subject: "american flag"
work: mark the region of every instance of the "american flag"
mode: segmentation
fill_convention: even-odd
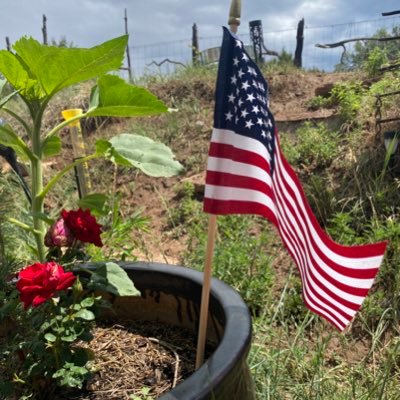
[[[268,86],[258,67],[248,56],[241,41],[224,27],[224,33],[217,80],[214,125],[209,152],[205,190],[204,211],[211,214],[258,214],[270,220],[277,228],[283,242],[299,269],[303,287],[303,298],[307,307],[327,320],[341,331],[348,325],[358,310],[372,285],[384,256],[387,242],[357,246],[343,246],[333,241],[319,225],[308,203],[298,178],[281,152],[278,134],[268,103]]]

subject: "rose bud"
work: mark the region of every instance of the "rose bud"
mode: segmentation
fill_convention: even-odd
[[[52,225],[49,229],[45,236],[45,245],[48,247],[66,247],[71,246],[74,240],[74,237],[68,227],[65,223],[64,219],[61,218]]]

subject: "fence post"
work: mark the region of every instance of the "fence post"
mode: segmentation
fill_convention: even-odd
[[[42,35],[43,33],[43,44],[46,45],[48,44],[47,35],[47,19],[45,13],[44,15],[43,13]]]
[[[192,64],[195,65],[193,66],[198,65],[199,59],[199,50],[198,35],[198,31],[196,23],[194,23],[192,27]]]
[[[129,81],[132,82],[132,73],[130,55],[129,44],[129,40],[126,48],[126,52],[128,68]],[[125,34],[128,35],[128,23],[127,10],[126,7],[124,12],[125,30]]]
[[[6,43],[6,47],[8,51],[12,51],[11,50],[10,40],[8,36],[7,35],[5,39]]]
[[[302,66],[302,55],[304,39],[304,18],[303,18],[298,22],[296,41],[297,41],[296,46],[294,61],[294,65],[299,68],[303,67]]]
[[[251,41],[253,43],[254,55],[256,64],[257,63],[263,63],[263,55],[262,57],[263,49],[263,38],[262,21],[260,20],[255,20],[249,22],[250,35]]]

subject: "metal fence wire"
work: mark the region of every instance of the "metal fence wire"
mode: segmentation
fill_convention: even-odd
[[[304,31],[303,64],[304,69],[317,69],[322,71],[331,72],[340,61],[343,49],[341,48],[326,49],[316,48],[316,44],[334,43],[343,40],[360,37],[369,37],[373,35],[379,30],[385,28],[390,35],[393,28],[400,25],[400,16],[394,16],[370,20],[316,27],[308,27],[306,22]],[[192,37],[187,39],[139,46],[130,46],[133,74],[136,79],[148,75],[164,75],[174,73],[177,69],[192,64]],[[285,51],[293,55],[295,51],[297,28],[278,31],[266,31],[265,26],[263,35],[264,43],[269,49],[279,52]],[[210,37],[199,36],[199,52],[220,46],[222,36]],[[250,34],[239,34],[240,38],[246,45],[250,45]],[[351,52],[354,48],[355,42],[346,44],[347,51]],[[274,58],[270,56],[265,56],[266,61]]]

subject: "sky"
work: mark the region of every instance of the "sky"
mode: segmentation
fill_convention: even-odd
[[[48,39],[54,38],[58,40],[63,36],[80,47],[93,46],[124,33],[124,8],[128,13],[128,24],[131,45],[142,45],[190,38],[193,22],[197,23],[200,36],[221,36],[221,26],[226,25],[231,0],[68,0],[64,1],[54,0],[0,0],[0,48],[5,46],[5,37],[9,36],[12,43],[23,35],[30,35],[41,40],[42,13],[47,15]],[[242,0],[242,22],[238,32],[248,31],[248,21],[262,19],[264,32],[295,28],[299,20],[304,17],[307,26],[312,27],[380,18],[382,12],[400,9],[399,1],[385,0],[381,2],[374,0],[289,0],[272,1],[261,0]]]
[[[21,36],[28,35],[42,41],[42,14],[47,15],[48,40],[64,37],[78,47],[88,47],[96,45],[124,33],[124,9],[127,9],[130,46],[139,46],[163,42],[186,40],[190,43],[193,22],[197,24],[199,37],[218,37],[222,35],[221,26],[226,25],[231,0],[72,0],[0,0],[0,48],[5,48],[5,36],[9,37],[12,44]],[[304,17],[306,27],[315,27],[382,18],[381,13],[400,9],[399,1],[392,0],[384,0],[380,2],[373,0],[242,0],[242,12],[239,33],[248,33],[248,21],[262,19],[264,33],[288,29],[295,29],[299,20]]]

